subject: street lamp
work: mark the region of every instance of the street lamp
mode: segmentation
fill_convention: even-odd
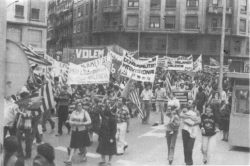
[[[19,0],[17,0],[13,2],[8,5],[7,8],[11,5],[15,3],[19,2]]]

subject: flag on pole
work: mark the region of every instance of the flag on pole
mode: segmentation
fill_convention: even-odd
[[[43,98],[43,102],[40,108],[41,108],[42,112],[44,112],[51,108],[53,108],[55,106],[54,95],[52,89],[51,82],[49,81],[43,85],[38,91],[39,96],[42,96]]]
[[[212,58],[210,58],[210,65],[213,66],[219,66],[221,64],[219,62]]]
[[[23,44],[19,44],[19,45],[22,49],[27,57],[31,65],[31,63],[34,63],[39,65],[43,65],[48,66],[52,65],[50,62],[40,56],[29,48]]]
[[[171,77],[169,72],[167,72],[166,77],[165,83],[165,87],[167,91],[167,95],[169,96],[171,92]]]
[[[143,119],[145,116],[142,110],[141,109],[141,105],[139,97],[139,94],[136,88],[132,86],[132,79],[130,78],[121,94],[121,97],[123,97],[127,99],[131,100],[131,102],[135,104],[137,107],[139,111],[141,118]],[[131,87],[133,87],[133,90],[131,90]]]

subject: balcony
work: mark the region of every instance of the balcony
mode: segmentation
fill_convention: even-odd
[[[207,28],[207,33],[210,34],[221,34],[222,28],[220,27],[209,27],[211,28]],[[230,35],[231,33],[231,29],[229,28],[225,28],[225,33],[226,35]]]
[[[103,14],[111,14],[120,13],[121,11],[121,6],[109,6],[107,7],[103,7]]]
[[[222,14],[223,12],[223,7],[221,6],[209,6],[208,9],[208,13],[215,14]],[[226,14],[232,14],[232,8],[230,7],[226,7]]]
[[[103,31],[108,32],[117,32],[121,31],[121,26],[115,25],[111,25],[113,26],[104,26],[104,27]]]

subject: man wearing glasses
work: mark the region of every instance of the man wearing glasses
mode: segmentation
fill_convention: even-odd
[[[116,138],[117,142],[117,155],[122,155],[125,151],[125,150],[128,146],[127,142],[125,140],[125,134],[129,132],[129,121],[130,123],[129,118],[130,120],[129,112],[128,108],[125,106],[124,102],[126,102],[125,99],[121,98],[119,98],[117,105],[117,110],[116,114],[117,126]]]
[[[187,108],[184,108],[181,113],[180,116],[183,120],[184,126],[183,124],[182,135],[184,150],[184,157],[186,165],[193,165],[192,153],[194,144],[195,143],[195,139],[197,135],[198,129],[201,122],[200,114],[199,111],[195,110],[194,109],[194,102],[193,100],[189,100],[187,104]]]

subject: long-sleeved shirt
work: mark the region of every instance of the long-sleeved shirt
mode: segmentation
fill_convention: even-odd
[[[71,100],[71,95],[67,92],[61,92],[58,97],[58,101],[59,105],[68,106],[70,104]]]
[[[141,94],[142,100],[151,100],[151,99],[153,96],[153,94],[151,90],[146,90],[144,89]]]
[[[91,124],[91,119],[87,111],[84,110],[80,112],[76,111],[73,111],[70,117],[69,124],[71,125],[71,129],[74,131],[76,131],[78,129],[80,131],[86,130],[86,128],[84,124],[84,123],[87,124]]]

